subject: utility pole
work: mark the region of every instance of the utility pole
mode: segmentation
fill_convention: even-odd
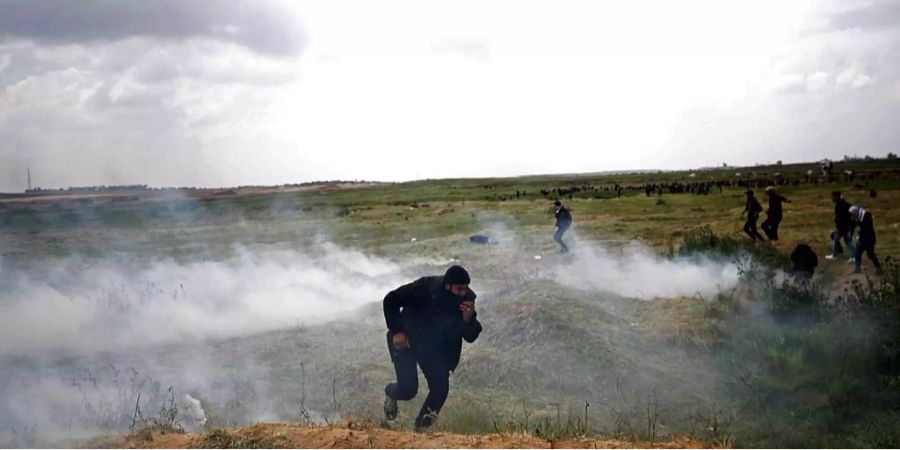
[[[30,170],[30,166],[27,170],[27,191],[30,191],[32,188],[32,184]]]

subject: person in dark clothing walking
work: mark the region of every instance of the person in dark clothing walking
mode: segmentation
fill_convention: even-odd
[[[554,214],[556,219],[556,224],[557,230],[552,238],[561,245],[561,250],[564,254],[569,251],[568,246],[563,242],[562,238],[564,234],[569,228],[572,222],[572,217],[569,209],[562,205],[560,201],[556,200],[554,203],[556,210]]]
[[[834,217],[835,228],[832,235],[833,243],[832,254],[826,255],[826,259],[834,259],[838,254],[843,253],[840,241],[843,239],[850,255],[855,256],[855,249],[852,240],[852,232],[854,227],[851,221],[849,210],[851,206],[842,196],[841,191],[836,191],[831,194],[832,201],[835,205],[834,210],[835,219]]]
[[[762,208],[758,200],[756,199],[752,190],[747,190],[745,193],[747,198],[745,208],[742,213],[741,216],[747,215],[747,219],[742,230],[750,236],[753,241],[760,240],[766,240],[757,232],[757,222]]]
[[[774,241],[778,240],[778,228],[783,217],[782,203],[785,202],[790,203],[790,201],[784,197],[777,194],[775,188],[769,185],[766,189],[766,193],[768,197],[769,206],[766,212],[767,216],[766,220],[762,223],[762,228],[764,232],[770,240]]]
[[[862,254],[865,252],[876,268],[876,272],[880,274],[882,270],[880,263],[874,250],[876,243],[876,236],[874,226],[874,219],[872,214],[859,206],[851,206],[849,210],[851,222],[859,227],[858,240],[856,244],[855,259],[855,273],[861,273],[861,268]]]
[[[388,329],[386,341],[398,381],[385,385],[384,413],[387,420],[394,420],[398,413],[397,400],[410,400],[415,397],[418,387],[417,365],[422,371],[427,381],[429,392],[415,420],[415,431],[427,431],[434,423],[448,395],[449,389],[449,375],[458,366],[463,340],[472,344],[483,329],[476,316],[475,303],[476,294],[469,288],[470,278],[466,270],[459,266],[452,266],[441,276],[422,277],[387,294],[383,302],[384,314]]]

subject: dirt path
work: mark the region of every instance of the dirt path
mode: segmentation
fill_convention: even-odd
[[[248,427],[189,434],[167,433],[145,430],[133,436],[101,438],[87,444],[93,447],[120,448],[710,448],[707,444],[698,440],[687,438],[664,442],[636,442],[595,438],[580,438],[551,441],[523,434],[461,435],[441,432],[426,434],[390,430],[363,423],[347,422],[336,426],[318,427],[278,424],[259,424]]]

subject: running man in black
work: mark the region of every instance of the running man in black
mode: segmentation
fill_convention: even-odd
[[[570,211],[557,200],[554,204],[556,208],[555,214],[557,230],[553,237],[554,240],[559,243],[562,252],[565,253],[569,251],[568,247],[562,240],[563,235],[571,225],[572,221],[572,217]]]
[[[769,206],[766,212],[767,216],[766,220],[762,223],[763,230],[771,241],[776,241],[779,239],[778,234],[778,229],[783,217],[782,202],[791,203],[788,199],[778,194],[773,186],[768,186],[765,191],[768,197]]]
[[[747,190],[745,193],[747,198],[745,208],[742,213],[741,216],[747,215],[747,219],[742,230],[750,236],[752,240],[766,240],[757,232],[757,223],[762,207],[757,199],[756,199],[752,190]]]
[[[415,431],[426,431],[431,428],[447,398],[449,391],[449,377],[459,363],[463,340],[470,343],[477,339],[482,329],[475,310],[475,293],[469,288],[470,278],[466,270],[459,266],[452,266],[441,276],[424,277],[396,289],[385,296],[383,303],[384,314],[388,328],[387,341],[390,356],[395,369],[396,381],[385,385],[384,412],[387,420],[396,419],[398,412],[397,400],[410,400],[416,395],[418,388],[417,366],[421,369],[427,381],[429,392],[415,420]]]
[[[855,257],[855,248],[852,241],[852,234],[854,227],[852,223],[849,210],[851,206],[842,196],[841,191],[834,191],[831,196],[834,207],[834,219],[835,227],[832,234],[833,245],[831,254],[824,257],[827,259],[832,259],[842,252],[842,248],[840,241],[843,239],[851,257]]]

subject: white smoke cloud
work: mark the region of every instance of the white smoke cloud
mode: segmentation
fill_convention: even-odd
[[[27,353],[46,350],[89,352],[235,335],[321,322],[349,314],[364,304],[379,301],[386,293],[406,280],[399,275],[404,266],[386,259],[372,257],[327,242],[307,251],[239,249],[236,256],[220,261],[177,262],[170,259],[156,259],[144,262],[108,258],[94,263],[75,257],[60,261],[39,275],[18,272],[5,275],[7,287],[0,293],[0,353]]]
[[[379,302],[388,291],[410,280],[406,273],[441,263],[421,258],[409,258],[399,261],[372,256],[328,242],[315,242],[300,250],[269,246],[235,247],[231,256],[222,259],[182,261],[159,257],[145,259],[108,253],[99,260],[75,256],[34,262],[29,271],[7,265],[0,273],[0,393],[0,447],[48,446],[128,428],[140,393],[141,418],[154,417],[171,394],[178,406],[178,423],[188,430],[200,429],[208,422],[210,407],[221,423],[223,413],[242,421],[288,421],[276,406],[277,395],[269,388],[269,366],[256,363],[254,354],[230,354],[231,369],[203,346],[217,338],[240,337],[288,327],[316,325],[333,319],[361,317],[361,306]],[[223,404],[238,400],[240,408]],[[170,352],[171,347],[188,350]]]
[[[204,427],[207,423],[207,419],[206,414],[199,400],[189,395],[185,394],[183,397],[183,411],[182,415],[184,424],[186,431],[195,431]]]
[[[0,445],[37,446],[22,435],[23,426],[37,424],[42,444],[105,433],[131,419],[138,392],[144,392],[140,405],[147,416],[153,415],[167,397],[166,388],[174,385],[179,408],[179,421],[187,429],[200,429],[206,421],[221,423],[223,410],[243,421],[294,421],[279,405],[280,392],[272,387],[271,361],[256,361],[253,354],[212,352],[197,341],[232,336],[245,336],[275,329],[320,323],[337,318],[356,317],[362,306],[379,302],[386,292],[420,275],[437,274],[456,261],[423,253],[397,260],[379,257],[324,241],[300,250],[269,246],[237,247],[232,256],[219,260],[180,261],[157,257],[146,260],[111,254],[97,260],[76,257],[43,261],[41,269],[27,272],[9,264],[0,275],[0,352],[0,429]],[[566,286],[638,299],[700,294],[707,296],[734,285],[738,277],[735,265],[700,259],[666,259],[637,243],[619,252],[577,237],[573,229],[565,237],[574,252],[560,256],[549,237],[517,233],[503,218],[484,218],[481,232],[497,240],[499,244],[456,249],[473,276],[475,289],[483,294],[535,280],[552,280]],[[169,352],[163,345],[184,343],[181,351]],[[134,366],[140,387],[134,391],[130,371]],[[229,410],[232,399],[240,400],[241,411]],[[110,417],[86,414],[88,405]],[[58,358],[74,351],[80,358]],[[372,350],[355,350],[361,359]],[[323,386],[308,386],[310,394]],[[534,260],[535,253],[545,254],[542,260]]]
[[[621,296],[648,300],[661,297],[669,298],[681,296],[691,296],[697,294],[709,296],[736,285],[738,281],[738,267],[732,263],[723,263],[710,260],[681,258],[669,259],[659,256],[651,250],[637,243],[624,249],[622,254],[613,253],[603,246],[582,246],[573,250],[575,258],[573,262],[557,268],[554,279],[562,284],[581,289],[588,289],[614,293]]]

